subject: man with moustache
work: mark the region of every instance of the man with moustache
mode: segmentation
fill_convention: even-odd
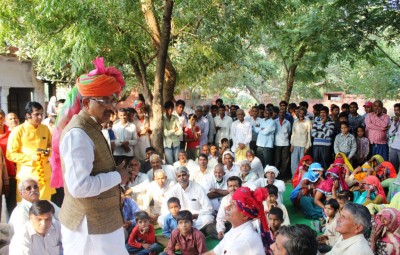
[[[56,130],[62,130],[59,148],[63,174],[65,195],[59,218],[60,218],[64,252],[65,255],[79,255],[94,254],[98,255],[119,254],[123,255],[128,254],[125,247],[124,240],[123,219],[120,210],[120,185],[129,182],[129,172],[124,166],[125,162],[116,167],[110,148],[102,133],[102,123],[109,121],[110,117],[110,111],[116,107],[116,98],[125,84],[121,72],[113,67],[105,67],[103,58],[97,58],[94,62],[96,69],[86,74],[81,75],[77,80],[76,85],[69,96],[75,102],[65,102],[71,106],[69,113],[74,113],[71,119],[71,114],[63,115]],[[72,107],[80,104],[80,108]]]
[[[12,233],[15,233],[23,228],[24,224],[29,221],[29,210],[33,203],[39,201],[39,187],[37,181],[31,178],[21,180],[18,187],[20,194],[22,198],[21,202],[16,206],[11,215],[9,221],[10,228]],[[53,206],[55,210],[54,216],[57,220],[60,208],[55,205],[54,203],[50,202]]]
[[[160,224],[168,213],[168,209],[167,202],[169,198],[173,197],[177,197],[180,201],[181,206],[181,210],[189,210],[193,215],[194,222],[193,227],[200,230],[209,224],[213,222],[214,218],[212,214],[213,212],[211,204],[209,200],[203,187],[198,184],[194,182],[189,180],[190,176],[188,169],[185,167],[179,167],[177,171],[176,177],[178,183],[169,190],[165,195],[165,201],[162,208],[162,216],[159,217],[158,221]]]

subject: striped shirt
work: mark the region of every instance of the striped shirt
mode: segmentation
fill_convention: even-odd
[[[315,145],[330,146],[332,142],[332,137],[334,130],[334,122],[329,119],[328,119],[326,123],[324,123],[320,120],[316,120],[313,124],[311,134],[314,139],[313,145]]]

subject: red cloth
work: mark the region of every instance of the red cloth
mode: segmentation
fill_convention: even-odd
[[[383,204],[387,203],[386,202],[386,196],[382,186],[381,185],[380,180],[375,176],[371,175],[369,176],[368,176],[364,179],[365,183],[373,186],[377,188],[378,195],[380,195],[383,199]]]
[[[148,232],[141,234],[137,225],[132,231],[129,237],[128,242],[129,245],[136,248],[142,248],[142,245],[143,243],[152,244],[156,242],[155,231],[154,227],[150,224],[149,223],[149,228]]]
[[[300,172],[300,169],[303,168],[303,163],[308,160],[311,161],[312,164],[313,160],[313,159],[311,155],[306,155],[302,157],[296,170],[293,176],[292,183],[293,187],[296,188],[298,184],[299,184],[302,179],[303,173]]]
[[[6,158],[7,145],[10,132],[9,127],[5,125],[3,126],[4,130],[4,134],[0,135],[0,146],[3,153],[6,164],[8,175],[10,177],[15,177],[16,175],[15,163],[10,161]]]
[[[179,243],[180,250],[182,254],[189,255],[195,255],[202,254],[207,252],[206,241],[204,234],[200,231],[196,229],[192,228],[192,231],[185,237],[180,234],[179,228],[172,231],[170,239],[167,246],[167,251],[168,255],[175,255],[175,245]]]
[[[188,140],[190,140],[194,138],[194,132],[200,132],[200,127],[196,125],[193,133],[191,126],[185,127],[184,132],[185,135]],[[198,139],[194,141],[188,142],[187,143],[187,148],[190,149],[194,149],[199,147],[200,145],[200,138],[198,135]]]

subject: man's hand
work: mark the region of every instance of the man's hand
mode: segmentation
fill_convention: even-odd
[[[294,150],[294,146],[291,146],[290,149],[290,151],[292,154]]]
[[[132,222],[130,221],[125,221],[123,227],[124,228],[126,229],[130,227],[129,226],[133,225],[132,224]]]
[[[243,150],[245,148],[245,144],[241,143],[239,143],[238,146],[240,149],[241,150]]]
[[[3,186],[3,194],[5,194],[6,198],[8,196],[10,192],[10,188],[8,184],[6,185],[5,183]]]
[[[144,249],[148,249],[150,246],[150,244],[144,243],[143,242],[142,246]]]
[[[127,183],[130,181],[131,175],[130,171],[128,171],[125,167],[125,161],[124,161],[118,166],[117,167],[117,172],[120,174],[121,178],[121,184],[125,185]]]
[[[221,232],[218,232],[218,239],[221,240],[222,240],[224,236],[224,232],[223,231],[219,231]]]

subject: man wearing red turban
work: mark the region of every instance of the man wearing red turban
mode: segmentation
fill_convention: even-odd
[[[115,97],[125,84],[121,72],[112,67],[104,68],[103,58],[97,58],[94,62],[96,69],[87,74],[81,75],[77,80],[76,86],[71,93],[75,92],[75,96],[69,96],[57,127],[62,129],[59,146],[59,153],[61,161],[65,195],[59,218],[62,225],[63,246],[65,255],[108,254],[128,254],[125,248],[124,241],[123,221],[120,210],[120,183],[126,183],[129,179],[129,174],[123,164],[116,167],[112,154],[102,132],[101,124],[109,120],[110,114],[115,105]],[[73,110],[64,110],[69,107]]]
[[[257,188],[254,192],[246,187],[239,187],[232,196],[232,199],[230,205],[226,207],[226,218],[232,225],[232,229],[224,235],[224,237],[218,245],[211,251],[205,254],[208,255],[218,255],[222,254],[237,255],[249,254],[256,255],[261,255],[270,254],[269,246],[272,242],[269,232],[267,221],[265,216],[262,202],[268,195],[266,188]],[[260,219],[261,233],[257,233],[254,229],[252,223],[253,219]]]

